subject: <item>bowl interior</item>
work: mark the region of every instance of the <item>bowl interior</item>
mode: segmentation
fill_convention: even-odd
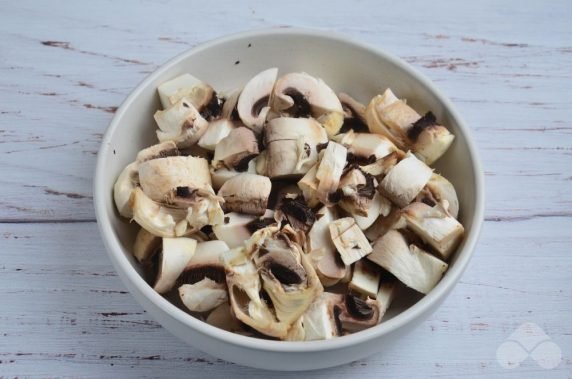
[[[345,92],[365,103],[372,97],[390,87],[399,97],[404,98],[420,113],[431,110],[442,124],[448,127],[456,137],[454,144],[436,166],[436,170],[450,180],[456,188],[460,203],[460,220],[466,228],[467,236],[450,263],[450,268],[445,277],[449,276],[460,257],[471,255],[471,249],[464,248],[468,240],[475,240],[473,234],[478,232],[474,226],[478,204],[479,173],[469,144],[469,137],[460,125],[461,121],[447,103],[428,82],[399,61],[373,49],[338,38],[317,33],[313,34],[293,31],[287,32],[278,31],[259,34],[249,34],[208,43],[183,54],[169,62],[145,80],[121,106],[105,136],[98,163],[100,175],[96,179],[96,197],[101,199],[104,218],[111,223],[112,237],[119,242],[122,251],[111,251],[111,254],[123,254],[133,266],[124,270],[138,269],[130,253],[137,227],[120,218],[114,207],[112,189],[115,180],[123,168],[134,159],[139,150],[157,142],[155,132],[157,127],[152,114],[161,107],[156,91],[158,85],[183,73],[189,73],[211,84],[217,91],[225,93],[240,88],[255,74],[270,67],[279,67],[279,74],[296,71],[303,71],[322,79],[338,93]],[[392,306],[388,318],[394,317],[418,301],[422,297],[412,291],[406,291]],[[101,196],[97,193],[102,188]]]

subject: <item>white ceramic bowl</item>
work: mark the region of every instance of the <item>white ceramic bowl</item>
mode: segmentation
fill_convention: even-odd
[[[112,262],[123,281],[138,302],[166,329],[198,349],[223,359],[244,365],[275,370],[303,370],[329,367],[346,363],[392,347],[392,342],[415,327],[436,310],[460,278],[472,255],[483,220],[484,200],[483,176],[469,130],[451,104],[430,81],[402,61],[378,49],[326,32],[283,28],[242,33],[207,42],[184,53],[166,63],[142,82],[121,105],[106,132],[98,156],[94,185],[94,203],[100,231]],[[133,161],[139,150],[156,142],[153,114],[160,106],[156,90],[158,84],[184,73],[191,73],[209,83],[217,90],[232,90],[240,87],[255,74],[269,67],[278,67],[281,73],[304,71],[321,78],[337,92],[344,91],[364,102],[389,87],[421,113],[429,110],[456,135],[455,143],[437,165],[437,169],[455,185],[460,201],[460,218],[466,230],[466,236],[442,280],[428,295],[421,298],[408,295],[394,306],[387,320],[368,330],[328,341],[292,342],[262,340],[230,333],[211,326],[183,312],[158,294],[143,280],[131,255],[131,250],[136,228],[121,219],[114,208],[111,187],[124,166]]]

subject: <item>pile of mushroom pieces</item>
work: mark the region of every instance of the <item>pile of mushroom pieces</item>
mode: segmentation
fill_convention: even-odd
[[[422,116],[389,89],[372,98],[367,107],[346,94],[337,94],[323,81],[305,73],[289,73],[279,77],[276,67],[257,74],[241,89],[224,97],[204,82],[186,73],[160,85],[158,91],[163,110],[155,112],[159,144],[143,149],[118,177],[113,192],[119,214],[141,226],[132,250],[135,258],[146,270],[149,283],[159,293],[190,314],[220,328],[245,335],[284,340],[309,340],[326,339],[362,330],[380,323],[400,285],[427,294],[439,281],[464,233],[463,227],[457,220],[459,205],[454,186],[429,166],[445,153],[455,138],[430,112]]]

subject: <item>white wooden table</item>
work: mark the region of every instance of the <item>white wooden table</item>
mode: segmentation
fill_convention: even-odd
[[[333,30],[382,48],[405,59],[436,82],[454,102],[474,131],[487,177],[487,213],[481,240],[468,271],[444,305],[428,320],[386,354],[328,370],[305,373],[307,377],[340,378],[497,376],[528,377],[572,377],[572,6],[569,1],[506,1],[442,2],[312,1],[295,2],[240,1],[167,1],[131,0],[82,2],[70,1],[0,1],[0,346],[0,376],[143,377],[300,377],[300,374],[269,373],[230,364],[197,351],[168,333],[147,315],[124,288],[106,256],[96,226],[92,204],[92,179],[99,142],[117,106],[136,84],[167,59],[203,41],[240,30],[287,25]],[[514,369],[504,369],[497,361],[496,350],[520,324],[537,323],[560,349],[563,358],[555,369],[545,370],[530,358]]]

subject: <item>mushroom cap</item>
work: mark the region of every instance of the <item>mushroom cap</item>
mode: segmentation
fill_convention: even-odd
[[[273,88],[276,81],[278,70],[277,68],[273,68],[262,71],[252,78],[244,87],[238,99],[237,108],[238,113],[243,123],[259,134],[266,120],[266,117],[270,109],[269,104],[270,97]]]
[[[191,190],[200,189],[209,189],[211,185],[211,180],[208,162],[206,159],[189,156],[174,156],[172,157],[160,158],[147,161],[139,165],[139,178],[143,192],[153,200],[161,202],[168,201],[173,195],[177,188],[182,187],[186,187]]]
[[[256,215],[261,215],[265,212],[272,185],[271,181],[268,177],[255,174],[245,173],[241,173],[224,182],[217,194],[225,199],[223,206],[227,212],[237,212]]]
[[[432,169],[413,155],[413,154],[409,153],[403,159],[393,167],[380,183],[380,189],[386,196],[400,207],[404,207],[411,203],[427,183],[431,177],[432,173]]]
[[[180,149],[191,146],[195,144],[205,132],[208,126],[208,121],[203,118],[198,110],[193,105],[190,100],[183,98],[171,107],[163,111],[157,111],[154,116],[159,128],[157,131],[157,136],[160,142],[174,141]]]
[[[391,211],[392,206],[390,201],[386,198],[376,191],[373,198],[369,204],[369,207],[366,216],[362,216],[357,214],[352,214],[352,216],[355,220],[359,228],[364,231],[373,225],[380,216],[388,216]]]
[[[241,172],[234,169],[229,169],[225,167],[220,168],[216,169],[211,166],[210,171],[212,183],[213,188],[218,191],[226,181],[235,176],[241,173]],[[257,174],[256,165],[257,163],[256,158],[249,161],[246,172],[252,174]]]
[[[239,320],[236,319],[232,314],[230,306],[228,302],[224,302],[210,312],[208,316],[205,321],[209,324],[218,328],[232,332],[239,332],[244,330]]]
[[[132,162],[125,167],[115,182],[113,191],[115,204],[120,215],[126,218],[133,218],[133,212],[131,207],[130,200],[132,193],[139,184],[138,163],[136,162]]]
[[[368,259],[385,269],[391,273],[407,286],[416,290],[426,295],[437,284],[448,267],[446,263],[437,258],[414,245],[408,245],[406,240],[401,232],[394,230],[390,230],[375,242],[373,252],[367,256]]]
[[[162,238],[162,248],[157,279],[153,287],[158,293],[163,294],[169,291],[174,285],[178,277],[179,277],[194,254],[197,243],[195,239],[181,237],[177,238]]]
[[[386,157],[398,149],[389,139],[382,135],[367,133],[356,133],[351,130],[340,139],[340,143],[347,147],[349,152],[355,155],[355,156],[368,158],[374,156],[376,160]],[[343,135],[338,135],[337,138]]]

